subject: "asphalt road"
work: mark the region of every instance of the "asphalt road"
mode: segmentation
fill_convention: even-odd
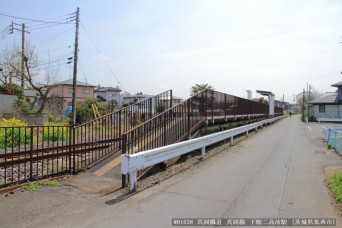
[[[58,189],[45,188],[35,192],[24,192],[0,198],[0,227],[172,227],[172,218],[337,218],[337,227],[342,227],[342,221],[333,205],[325,179],[324,169],[327,167],[342,166],[341,157],[331,150],[327,150],[321,139],[321,124],[302,124],[297,117],[291,117],[283,120],[260,131],[256,134],[215,156],[181,173],[139,193],[131,194],[120,190],[116,191],[92,192],[79,186],[83,183],[96,187],[98,181],[97,177],[84,175]],[[110,180],[102,179],[102,183],[107,181],[110,189]]]

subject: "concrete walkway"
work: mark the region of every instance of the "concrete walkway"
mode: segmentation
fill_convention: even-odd
[[[283,120],[266,128],[244,141],[184,172],[162,182],[158,185],[135,194],[124,193],[119,191],[101,195],[88,193],[77,187],[71,185],[56,189],[43,189],[36,192],[26,192],[19,194],[15,197],[9,196],[0,198],[0,227],[58,227],[171,227],[172,218],[337,218],[337,227],[342,227],[342,221],[331,202],[331,198],[325,180],[324,167],[342,166],[341,157],[331,150],[327,150],[321,139],[321,127],[325,124],[302,124],[297,117],[291,117]],[[19,202],[26,199],[28,202],[21,202],[21,207],[17,207]],[[83,181],[97,181],[90,178]]]

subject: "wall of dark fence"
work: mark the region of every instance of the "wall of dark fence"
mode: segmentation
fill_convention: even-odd
[[[99,161],[116,152],[132,153],[171,144],[189,138],[191,134],[205,124],[222,118],[228,120],[248,118],[257,116],[266,118],[268,111],[267,105],[213,91],[204,91],[173,107],[171,102],[172,92],[171,90],[158,95],[86,123],[74,127],[68,126],[44,126],[0,127],[0,188],[15,183],[43,178],[54,175],[66,173],[76,173],[89,167]],[[278,114],[283,111],[276,109]]]
[[[41,118],[41,122],[33,122],[39,126],[16,127],[0,127],[0,187],[19,182],[38,179],[58,174],[69,173],[75,173],[86,168],[109,155],[120,150],[121,148],[122,133],[129,130],[150,119],[171,107],[171,103],[172,91],[170,90],[139,102],[115,112],[111,113],[89,122],[74,127],[66,126],[43,126],[43,122],[45,122],[44,117],[30,116],[25,118],[14,115],[26,122],[35,118]],[[10,118],[15,116],[8,114],[3,117]]]
[[[46,113],[24,113],[26,114],[18,113],[3,113],[2,116],[3,117],[7,119],[13,118],[14,117],[26,123],[30,126],[39,125],[44,125],[44,123],[48,122],[48,114]]]
[[[232,121],[256,118],[269,118],[269,105],[210,90],[206,90],[169,109],[164,112],[127,132],[122,135],[122,154],[131,154],[168,145],[191,138],[191,135],[201,128],[204,124],[213,123],[216,121]],[[282,115],[282,109],[275,109],[275,116]],[[123,187],[128,178],[123,174],[122,181]],[[138,177],[142,175],[147,170],[143,170],[138,172]]]
[[[178,142],[187,138],[205,123],[209,122],[213,123],[217,120],[230,120],[243,119],[257,117],[268,117],[269,110],[269,106],[265,104],[214,91],[206,90],[173,107],[168,110],[131,130],[123,134],[123,148],[122,152],[130,154],[145,150],[152,149]],[[275,108],[275,115],[282,115],[282,108]]]

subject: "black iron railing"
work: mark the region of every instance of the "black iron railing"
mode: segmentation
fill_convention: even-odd
[[[213,123],[217,120],[232,120],[256,117],[268,117],[269,110],[269,106],[265,104],[214,91],[206,90],[167,110],[159,115],[154,117],[142,124],[123,134],[123,148],[122,152],[130,154],[167,145],[189,138],[191,134],[204,124],[209,122]],[[276,109],[275,113],[282,114],[282,109]]]
[[[142,124],[123,134],[122,154],[133,154],[142,151],[152,149],[172,144],[192,137],[190,136],[205,124],[212,123],[216,121],[231,121],[254,118],[268,118],[269,106],[265,104],[214,91],[210,90],[205,90],[177,105],[154,117]],[[282,109],[276,107],[275,112],[275,116],[282,115]],[[124,186],[127,178],[123,175],[123,184]]]
[[[104,158],[116,152],[120,151],[122,143],[122,133],[127,131],[152,118],[165,110],[170,108],[172,104],[172,91],[170,90],[139,102],[115,112],[106,115],[89,122],[74,127],[68,126],[36,126],[14,127],[0,127],[0,187],[19,182],[38,179],[53,175],[65,173],[75,173],[86,168]]]

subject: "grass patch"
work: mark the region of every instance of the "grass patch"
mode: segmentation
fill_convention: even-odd
[[[337,202],[342,203],[342,173],[335,173],[328,176],[328,182],[334,197]]]
[[[328,149],[332,149],[332,144],[330,143],[328,143],[327,146]]]
[[[43,186],[60,187],[60,182],[59,182],[56,180],[40,180],[42,181],[32,182],[28,183],[21,187],[21,189],[29,191],[35,191],[39,189]]]

